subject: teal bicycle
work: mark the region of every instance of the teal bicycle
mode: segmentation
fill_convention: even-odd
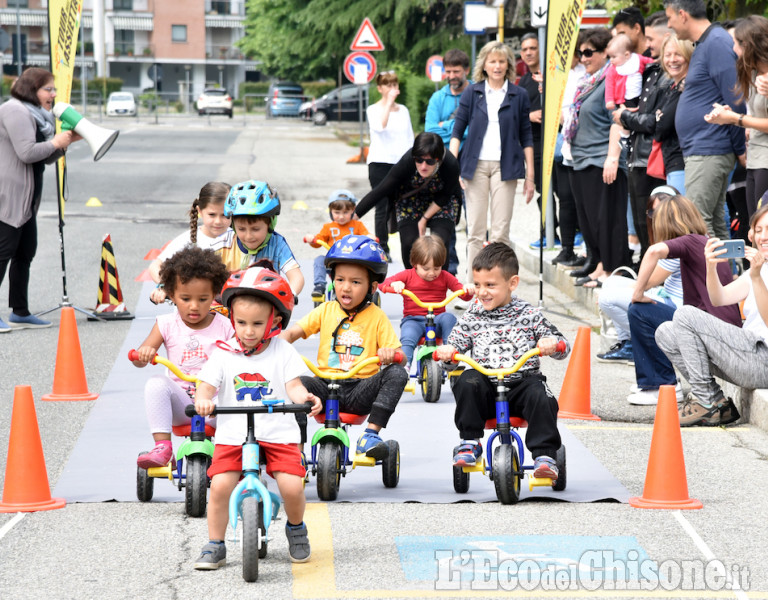
[[[247,419],[247,433],[242,452],[242,464],[243,478],[234,489],[230,497],[229,508],[229,521],[236,534],[238,520],[242,520],[243,579],[249,583],[258,580],[258,559],[267,557],[268,545],[268,530],[270,525],[277,517],[281,504],[280,496],[268,490],[261,479],[260,450],[258,441],[255,437],[254,414],[311,412],[310,404],[285,404],[283,400],[275,399],[263,399],[258,406],[240,407],[215,407],[211,415],[224,414],[245,414]],[[193,404],[186,407],[186,414],[191,417],[197,414]]]

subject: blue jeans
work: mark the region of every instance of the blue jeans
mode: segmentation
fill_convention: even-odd
[[[680,170],[669,173],[667,173],[666,178],[667,184],[673,187],[678,190],[681,195],[685,195],[685,170]]]
[[[656,389],[661,385],[675,385],[677,380],[673,366],[665,354],[658,346],[655,339],[655,331],[661,323],[672,321],[676,307],[657,302],[655,303],[636,303],[630,304],[628,312],[637,384],[641,389]]]
[[[315,257],[313,265],[313,282],[315,287],[319,285],[325,286],[326,282],[326,276],[327,274],[325,264],[324,265],[325,255]]]
[[[414,350],[418,344],[419,340],[425,335],[426,329],[426,317],[420,316],[406,316],[401,320],[400,329],[400,340],[402,345],[402,349],[406,356],[407,362],[410,365],[412,361]],[[451,313],[445,312],[435,316],[435,321],[436,337],[446,339],[456,323],[456,317]]]

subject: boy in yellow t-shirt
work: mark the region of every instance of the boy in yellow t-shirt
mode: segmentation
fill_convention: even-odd
[[[385,253],[378,243],[364,236],[349,235],[333,244],[326,255],[324,265],[331,269],[336,299],[321,305],[281,334],[282,339],[292,342],[319,332],[318,366],[323,369],[347,371],[360,361],[372,356],[378,356],[383,366],[395,363],[395,355],[401,344],[385,313],[371,301],[378,284],[386,277],[387,265]],[[400,367],[406,359],[402,355],[398,364],[380,370],[374,365],[363,369],[356,378],[341,381],[340,411],[369,416],[365,431],[358,440],[356,452],[380,460],[387,456],[387,447],[378,432],[386,426],[397,405],[408,380],[408,373]],[[328,396],[328,384],[321,379],[313,377],[301,377],[303,385],[324,402]],[[302,443],[306,441],[306,420],[299,420],[302,431]]]
[[[338,189],[331,193],[328,200],[329,215],[332,220],[324,224],[318,234],[305,236],[302,240],[315,248],[320,247],[319,241],[324,242],[328,247],[346,235],[352,235],[371,236],[362,222],[353,218],[357,200],[353,193],[345,189]],[[323,255],[315,257],[313,270],[314,282],[313,297],[322,297],[325,291],[326,272]]]

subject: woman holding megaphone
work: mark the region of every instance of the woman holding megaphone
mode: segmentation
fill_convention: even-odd
[[[24,71],[11,88],[12,98],[0,106],[0,209],[0,286],[9,264],[9,305],[12,310],[7,324],[0,317],[0,334],[14,329],[48,327],[52,324],[31,314],[28,305],[28,286],[31,262],[35,255],[37,244],[36,216],[41,200],[44,167],[62,156],[69,145],[83,138],[71,130],[55,134],[55,121],[51,111],[56,95],[53,75],[45,69],[32,67]]]

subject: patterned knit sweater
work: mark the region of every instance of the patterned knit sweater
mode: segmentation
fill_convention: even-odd
[[[461,317],[447,339],[447,344],[455,347],[461,354],[469,354],[483,367],[493,369],[511,367],[527,351],[534,348],[540,338],[551,337],[568,342],[555,326],[542,316],[541,311],[522,299],[513,296],[510,304],[488,311],[475,301]],[[540,360],[538,356],[528,360],[518,373],[526,375],[537,374],[540,370]],[[569,344],[564,352],[556,352],[551,356],[556,359],[564,359],[570,351]]]

